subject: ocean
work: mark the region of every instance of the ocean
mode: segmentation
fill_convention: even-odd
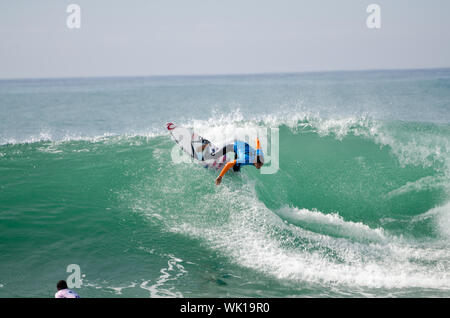
[[[278,74],[0,80],[0,297],[53,297],[59,280],[70,280],[68,266],[74,263],[80,270],[80,288],[72,288],[83,297],[450,297],[450,69],[432,69]],[[232,137],[252,136],[261,129],[278,132],[278,167],[274,173],[262,174],[251,166],[227,174],[219,187],[213,184],[218,172],[189,161],[174,162],[173,155],[177,148],[164,127],[167,122],[194,129],[215,144],[222,144]]]

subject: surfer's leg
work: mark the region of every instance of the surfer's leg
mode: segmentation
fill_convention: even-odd
[[[210,147],[211,143],[209,140],[205,139],[202,138],[202,145],[198,147],[197,147],[196,151],[198,152],[202,152],[208,147]]]
[[[211,151],[205,151],[204,155],[203,153],[204,160],[206,160],[215,159],[221,157],[226,154],[230,152],[234,152],[234,144],[228,144],[218,150],[216,150],[212,148],[208,149]]]

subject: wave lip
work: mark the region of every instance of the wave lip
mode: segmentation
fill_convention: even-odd
[[[140,137],[148,139],[152,139],[160,136],[164,136],[166,132],[161,132],[151,131],[147,132],[143,131],[144,132],[138,132],[122,134],[106,132],[102,134],[93,135],[91,136],[80,134],[67,134],[59,136],[48,133],[41,133],[35,136],[31,136],[22,138],[10,138],[0,137],[0,146],[29,144],[42,143],[62,144],[71,142],[84,141],[94,143],[98,143],[108,141],[116,141],[127,140]]]

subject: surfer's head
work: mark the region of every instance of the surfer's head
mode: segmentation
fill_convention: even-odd
[[[261,155],[257,155],[256,160],[254,163],[254,166],[258,169],[259,169],[263,166],[264,162],[263,156]]]

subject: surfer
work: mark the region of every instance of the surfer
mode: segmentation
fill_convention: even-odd
[[[259,138],[256,139],[256,149],[252,148],[249,144],[243,141],[236,140],[232,143],[220,148],[216,147],[208,140],[198,135],[190,129],[176,127],[173,123],[167,123],[167,130],[171,132],[172,137],[185,153],[201,162],[206,167],[210,166],[218,168],[227,162],[223,167],[220,174],[215,181],[216,185],[220,184],[223,177],[229,169],[233,168],[234,171],[239,171],[241,166],[250,165],[254,165],[258,170],[264,165],[264,156],[261,148]],[[226,159],[235,159],[230,162]],[[228,153],[233,156],[229,158]]]
[[[227,163],[223,168],[219,175],[215,180],[215,184],[218,185],[221,183],[223,177],[229,169],[233,168],[234,171],[240,171],[241,166],[250,165],[254,165],[258,170],[262,167],[264,163],[264,158],[262,150],[260,144],[258,137],[256,140],[256,150],[247,143],[242,141],[236,141],[232,144],[223,147],[221,151],[215,152],[215,153],[221,153],[225,154],[229,152],[234,152],[235,156],[235,160]]]

